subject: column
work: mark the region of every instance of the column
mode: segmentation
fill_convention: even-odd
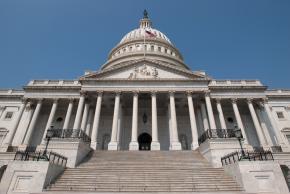
[[[83,108],[85,99],[85,96],[82,94],[81,94],[78,105],[76,116],[75,121],[73,127],[73,129],[79,129],[80,127],[81,120]]]
[[[181,150],[181,143],[179,141],[178,136],[177,125],[176,114],[175,103],[174,92],[170,92],[169,94],[170,100],[170,107],[171,121],[172,131],[171,129],[172,136],[171,134],[172,139],[170,141],[170,149],[173,150]]]
[[[210,93],[206,93],[205,95],[205,99],[207,110],[208,115],[209,119],[210,129],[216,129],[216,126],[213,112],[212,108],[211,101],[209,94]]]
[[[160,144],[158,138],[158,129],[157,112],[157,105],[156,92],[154,91],[152,92],[151,93],[151,97],[152,113],[152,135],[151,150],[160,150]]]
[[[15,119],[15,123],[14,124],[11,128],[11,129],[7,135],[5,142],[6,146],[10,146],[11,145],[17,129],[21,119],[27,103],[27,101],[25,98],[22,102],[22,103],[19,109],[19,113],[17,115]]]
[[[55,114],[58,104],[58,99],[54,99],[53,102],[50,114],[45,128],[43,135],[41,144],[44,144],[45,142],[46,134],[48,129],[50,128],[54,118]]]
[[[81,129],[84,133],[86,129],[87,119],[88,121],[88,116],[90,104],[89,102],[86,102],[84,108],[82,119],[81,125]]]
[[[248,107],[250,111],[250,112],[254,125],[257,132],[260,143],[261,146],[265,146],[266,144],[266,143],[263,132],[261,127],[257,116],[252,103],[252,99],[247,99]]]
[[[205,105],[202,101],[201,103],[201,112],[203,124],[204,130],[205,131],[209,129],[209,124],[206,111]]]
[[[137,143],[138,125],[138,94],[139,93],[135,92],[133,94],[133,102],[132,119],[132,128],[131,141],[129,145],[129,150],[138,150],[139,148],[138,141]]]
[[[242,122],[242,121],[239,111],[237,104],[237,99],[232,99],[232,104],[234,112],[238,127],[240,128],[244,139],[244,144],[248,144],[247,138],[243,123]]]
[[[39,99],[37,103],[37,105],[34,112],[26,135],[23,143],[24,145],[28,145],[34,129],[38,118],[41,107],[42,107],[43,99]]]
[[[95,109],[91,108],[89,110],[88,116],[88,120],[85,128],[87,129],[85,131],[88,136],[91,136],[91,132],[94,116],[94,110]]]
[[[5,107],[5,106],[0,106],[0,119],[2,116],[3,111],[4,113]]]
[[[96,150],[98,145],[97,140],[99,125],[101,109],[102,97],[103,93],[99,91],[96,103],[95,113],[94,118],[92,130],[91,141],[91,148],[95,150]]]
[[[260,106],[256,108],[256,112],[258,119],[259,119],[261,128],[264,134],[265,140],[267,145],[271,147],[274,145],[272,140],[271,138],[271,134],[269,132],[267,125],[265,121],[265,117],[262,111]]]
[[[226,123],[225,121],[223,112],[221,104],[221,99],[216,99],[216,102],[218,113],[221,126],[222,129],[227,129]]]
[[[109,144],[108,145],[108,150],[117,150],[118,148],[117,136],[118,128],[119,111],[120,107],[120,92],[117,92],[115,98],[114,112],[113,119],[112,127],[111,140]]]
[[[191,149],[194,150],[198,148],[198,134],[196,122],[194,107],[192,99],[192,94],[193,93],[189,92],[187,94],[188,103],[189,113],[191,129],[192,136],[192,140]]]
[[[285,144],[282,139],[280,133],[279,128],[278,128],[274,119],[272,115],[272,113],[267,99],[264,99],[264,107],[269,120],[275,134],[277,138],[278,143],[277,141],[277,143],[280,145],[285,145]]]
[[[73,107],[74,99],[71,99],[70,98],[69,103],[65,119],[63,127],[63,129],[68,129],[70,120]]]

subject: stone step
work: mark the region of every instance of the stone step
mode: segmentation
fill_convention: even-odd
[[[63,191],[104,192],[198,192],[221,191],[242,191],[241,187],[230,177],[225,174],[223,168],[213,168],[197,151],[188,151],[184,152],[176,151],[158,151],[154,152],[126,151],[112,151],[114,152],[94,151],[84,162],[74,169],[66,169],[64,173],[47,189],[51,191]]]

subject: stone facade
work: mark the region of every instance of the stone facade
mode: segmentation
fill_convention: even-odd
[[[283,152],[290,151],[290,90],[269,90],[258,80],[214,80],[204,72],[198,71],[191,71],[184,62],[181,54],[164,34],[151,27],[151,22],[147,17],[140,20],[140,27],[126,35],[118,45],[110,52],[108,61],[103,65],[99,71],[87,72],[79,80],[32,80],[21,90],[0,90],[0,147],[2,152],[6,152],[15,147],[21,148],[32,147],[44,148],[47,129],[80,129],[91,138],[90,147],[95,150],[137,150],[141,149],[162,150],[200,150],[213,165],[217,164],[221,158],[220,152],[210,153],[209,150],[223,150],[223,155],[238,148],[234,138],[226,143],[217,142],[206,145],[200,145],[199,138],[207,129],[232,129],[236,126],[241,129],[244,138],[243,147],[250,149],[262,148],[267,149],[280,146]],[[151,138],[149,146],[141,139],[145,133]]]

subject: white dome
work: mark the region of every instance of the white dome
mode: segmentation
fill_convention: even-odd
[[[167,42],[171,44],[172,44],[168,37],[164,34],[158,30],[155,29],[150,27],[144,28],[140,25],[140,28],[135,29],[128,33],[121,39],[120,44],[121,44],[128,41],[135,39],[142,39],[144,38],[145,30],[148,31],[149,31],[154,34],[156,39],[162,39],[162,40]],[[150,38],[151,38],[147,33],[145,38],[149,37]]]

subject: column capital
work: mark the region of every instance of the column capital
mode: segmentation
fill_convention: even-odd
[[[53,99],[53,103],[58,103],[59,99],[57,98],[53,98],[52,101]]]
[[[253,98],[247,98],[247,102],[248,104],[252,104],[253,100]]]
[[[42,98],[37,98],[36,101],[37,103],[41,103],[45,100]]]
[[[264,104],[268,104],[269,99],[266,97],[264,98],[262,98],[263,105]]]
[[[82,96],[85,97],[89,94],[88,93],[87,91],[82,91],[81,89],[80,94],[81,98]]]
[[[193,95],[193,91],[191,90],[187,90],[189,91],[186,91],[187,96],[192,96]]]
[[[238,100],[237,98],[231,98],[232,103],[235,103],[236,104]]]
[[[138,96],[139,94],[139,90],[134,90],[132,91],[133,95],[134,96]]]
[[[26,105],[25,109],[28,110],[28,111],[33,109],[34,108],[34,104],[30,101],[28,101],[28,103]]]
[[[69,102],[69,103],[73,103],[75,100],[75,98],[68,98]]]
[[[122,90],[114,90],[114,92],[116,96],[120,96],[122,92],[120,91]]]
[[[151,96],[153,95],[156,96],[157,92],[156,90],[152,90],[151,92],[150,90]]]
[[[222,98],[215,98],[216,103],[219,103],[220,104],[222,100]]]
[[[171,90],[169,92],[168,90],[169,96],[174,96],[175,92],[176,91]]]
[[[210,97],[210,90],[206,90],[204,91],[205,97]]]
[[[99,90],[101,91],[96,91],[96,92],[98,96],[102,96],[104,92],[105,91]]]
[[[26,103],[30,100],[27,98],[22,98],[21,101],[24,105]]]

